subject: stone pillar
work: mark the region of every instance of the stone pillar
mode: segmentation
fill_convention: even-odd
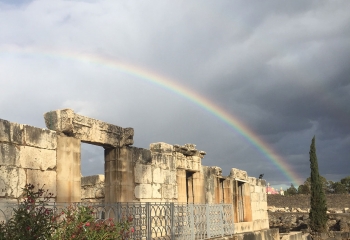
[[[186,170],[184,169],[177,169],[177,177],[178,195],[178,202],[181,203],[186,203],[187,201],[186,178]]]
[[[249,183],[245,183],[244,185],[243,183],[244,193],[244,213],[245,211],[244,217],[244,221],[246,222],[250,222],[252,221],[252,217],[251,198],[250,187]]]
[[[193,175],[194,196],[194,203],[198,203],[205,204],[205,195],[204,178],[203,173],[199,172],[195,172]]]
[[[224,203],[227,204],[232,204],[233,202],[233,196],[231,184],[232,181],[229,179],[227,179],[223,181],[224,200]]]
[[[57,136],[57,176],[56,180],[57,186],[57,202],[81,202],[81,180],[80,157],[80,146],[81,141],[75,138],[62,136]],[[45,183],[45,178],[41,180]]]
[[[105,149],[105,203],[124,202],[133,202],[134,198],[134,181],[132,152],[132,148],[125,146],[121,148],[115,148]]]
[[[194,193],[193,178],[193,174],[188,172],[186,174],[187,190],[187,203],[194,203]]]

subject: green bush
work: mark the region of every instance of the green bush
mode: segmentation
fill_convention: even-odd
[[[130,226],[132,218],[125,219],[120,223],[114,223],[113,219],[99,220],[95,219],[92,207],[86,206],[76,206],[72,205],[64,209],[59,214],[47,205],[53,194],[43,190],[43,187],[35,191],[33,184],[26,184],[23,190],[24,196],[23,201],[14,209],[14,216],[7,222],[0,223],[0,240],[39,240],[44,239],[61,240],[76,239],[80,240],[101,239],[124,239],[128,238],[130,233],[134,231]]]
[[[97,220],[93,217],[93,209],[88,206],[74,206],[74,205],[65,209],[62,213],[63,219],[61,223],[59,228],[53,233],[52,238],[54,240],[66,240],[70,239],[89,240],[93,240],[100,239],[98,240],[117,239],[125,239],[129,237],[130,232],[134,232],[134,228],[130,228],[130,223],[132,222],[132,218],[128,218],[128,219],[120,223],[115,224],[113,219]]]
[[[47,208],[48,203],[53,194],[43,190],[43,188],[40,188],[36,191],[34,191],[34,185],[28,183],[23,189],[24,196],[24,200],[18,204],[17,208],[13,209],[14,213],[14,217],[10,219],[7,223],[2,223],[0,229],[1,233],[0,234],[1,239],[11,239],[15,240],[20,239],[33,240],[48,239],[53,231],[57,228],[57,224],[55,214],[53,209]]]

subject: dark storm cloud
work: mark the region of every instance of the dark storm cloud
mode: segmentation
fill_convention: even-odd
[[[82,114],[124,127],[135,127],[135,146],[147,148],[151,142],[163,141],[173,144],[195,143],[198,149],[208,152],[202,164],[221,166],[227,175],[231,167],[243,169],[256,178],[262,172],[271,184],[288,186],[290,182],[274,163],[248,139],[239,134],[237,130],[197,104],[171,91],[138,76],[119,71],[112,62],[100,62],[88,57],[76,58],[79,54],[99,57],[134,66],[136,72],[142,68],[161,75],[163,79],[171,79],[190,91],[198,93],[244,123],[258,136],[275,150],[303,180],[309,175],[308,152],[312,137],[316,134],[320,170],[321,174],[334,180],[350,175],[349,170],[350,103],[350,18],[347,10],[350,6],[349,1],[291,1],[287,2],[275,1],[201,1],[152,2],[116,1],[56,1],[52,3],[37,0],[32,2],[24,1],[11,5],[2,1],[0,11],[0,66],[1,72],[0,117],[12,121],[44,127],[42,113],[61,108],[71,108]],[[101,151],[83,145],[83,175],[96,174],[94,170],[101,167]],[[22,54],[27,49],[32,49],[31,54]]]

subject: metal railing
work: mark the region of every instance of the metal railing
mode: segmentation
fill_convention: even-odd
[[[188,240],[207,239],[215,237],[232,236],[234,232],[233,213],[233,208],[232,204],[189,204],[167,203],[78,203],[73,204],[77,205],[92,206],[96,219],[106,219],[111,218],[118,222],[123,221],[129,217],[132,217],[131,227],[134,227],[134,232],[130,234],[130,239],[155,240],[171,239],[182,240]],[[0,220],[8,220],[14,212],[9,210],[15,205],[0,205]],[[58,211],[60,211],[71,204],[62,204],[52,203],[46,207],[51,207]]]

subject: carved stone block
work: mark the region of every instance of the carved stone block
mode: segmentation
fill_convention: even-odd
[[[5,143],[0,143],[0,165],[3,166],[19,166],[19,146],[13,144]]]
[[[77,138],[84,142],[91,143],[99,145],[105,145],[115,147],[120,147],[133,144],[133,138],[134,132],[133,128],[124,128],[91,118],[76,114],[73,110],[69,109],[65,109],[61,110],[58,110],[45,113],[44,117],[47,128],[59,132],[64,133],[65,135]]]
[[[162,198],[161,186],[163,185],[160,184],[152,184],[152,198],[157,199]]]
[[[13,167],[4,166],[0,166],[0,197],[10,197],[15,198],[19,197],[22,193],[23,192],[22,187],[23,189],[26,183],[26,174],[24,169]]]
[[[23,125],[24,133],[24,141],[25,145],[30,146],[46,149],[56,149],[57,147],[57,143],[56,132],[50,130],[34,127],[27,125]]]
[[[134,191],[136,199],[152,198],[152,185],[150,184],[141,184],[136,186]]]
[[[158,167],[156,168],[154,168],[153,171],[153,183],[162,183],[164,182],[164,178],[163,173],[164,170]]]
[[[230,172],[230,177],[235,179],[240,180],[248,181],[248,177],[247,172],[239,169],[233,168],[232,168]]]
[[[44,184],[44,189],[51,193],[55,196],[57,195],[56,186],[56,172],[54,171],[48,171],[34,170],[28,169],[26,170],[27,176],[27,184],[30,183],[34,185],[34,186],[38,186],[42,187]]]
[[[186,156],[197,156],[202,158],[207,154],[203,151],[200,151],[195,148],[196,146],[196,145],[188,143],[183,146],[181,146],[177,144],[173,145],[174,146],[174,150],[175,152],[179,152]]]
[[[56,167],[56,151],[54,150],[43,149],[27,146],[22,146],[20,147],[19,160],[20,166],[23,168],[36,169],[40,170],[55,169]]]
[[[150,150],[153,152],[163,153],[167,153],[172,154],[173,150],[173,145],[162,142],[157,142],[159,143],[154,143],[150,144]]]
[[[151,165],[142,164],[136,163],[134,171],[135,171],[135,175],[134,173],[135,179],[135,183],[145,183],[143,184],[151,183],[152,181],[152,169]]]
[[[6,120],[0,119],[0,142],[5,142],[19,144],[23,144],[23,125],[15,123],[10,122]]]

